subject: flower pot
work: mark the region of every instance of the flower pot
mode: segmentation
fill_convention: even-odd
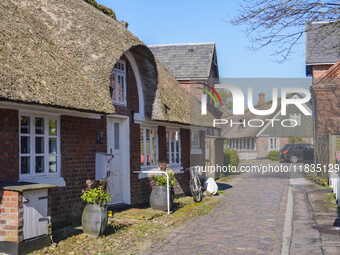
[[[150,204],[152,209],[157,210],[163,211],[167,211],[167,187],[161,186],[155,186],[152,191],[150,197]],[[169,188],[170,196],[170,210],[171,208],[173,203],[174,197],[174,191],[172,187]]]
[[[107,225],[108,219],[107,210],[107,206],[96,205],[92,204],[87,204],[85,208],[84,209],[82,216],[82,224],[83,230],[88,236],[97,237],[101,236],[104,232]]]

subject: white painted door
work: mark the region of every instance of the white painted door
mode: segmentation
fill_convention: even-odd
[[[47,218],[48,206],[48,193],[46,188],[41,190],[37,190],[27,191],[23,192],[23,205],[24,209],[23,220],[23,238],[24,240],[43,235],[47,235],[47,228],[48,222]]]
[[[110,204],[115,204],[123,202],[123,182],[122,159],[122,154],[121,156],[122,148],[122,128],[121,119],[109,118],[108,121],[108,146],[107,153],[113,154],[114,158],[111,162],[111,173],[108,179],[109,194],[110,192],[111,196],[112,194]]]

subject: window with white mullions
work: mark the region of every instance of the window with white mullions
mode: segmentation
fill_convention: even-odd
[[[59,168],[60,152],[58,136],[59,136],[59,119],[56,117],[50,117],[27,114],[22,114],[20,117],[20,126],[19,130],[20,134],[20,176],[44,176],[59,174]]]
[[[293,120],[290,125],[293,126],[301,126],[301,114],[299,113],[291,113],[290,115],[290,119]]]
[[[279,150],[279,138],[269,138],[268,143],[269,143],[268,145],[269,151],[278,150]]]
[[[125,106],[126,104],[126,62],[122,60],[119,60],[115,65],[111,75],[110,78],[110,89],[111,97],[114,103],[117,104],[121,104]]]
[[[175,130],[170,130],[172,131],[167,131],[166,135],[167,145],[167,163],[171,165],[180,165],[181,163],[181,149],[180,136],[180,132]]]
[[[144,168],[153,167],[157,167],[158,165],[158,138],[156,129],[144,127],[140,127],[140,140],[141,162],[141,167]]]

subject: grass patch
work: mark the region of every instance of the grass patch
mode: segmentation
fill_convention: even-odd
[[[217,194],[221,195],[225,193],[226,192],[222,190],[218,190]]]
[[[326,188],[329,188],[329,186],[327,182],[327,179],[323,178],[324,177],[313,176],[306,174],[306,175],[309,179],[317,184],[322,186]]]
[[[329,193],[328,196],[328,200],[331,201],[336,201],[336,197],[334,193]]]

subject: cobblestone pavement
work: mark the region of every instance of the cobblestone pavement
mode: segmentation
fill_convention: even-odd
[[[244,173],[228,184],[234,187],[228,189],[220,204],[213,209],[209,214],[198,217],[188,222],[179,228],[166,238],[163,242],[156,245],[150,254],[281,254],[282,237],[288,188],[289,184],[289,173],[271,174],[248,174]]]

